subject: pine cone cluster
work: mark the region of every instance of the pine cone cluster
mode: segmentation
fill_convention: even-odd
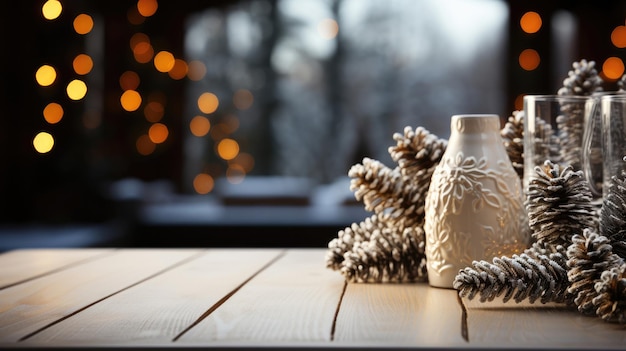
[[[467,267],[458,273],[453,284],[454,288],[458,290],[461,297],[472,298],[477,295],[481,295],[481,301],[490,300],[503,294],[505,301],[512,297],[517,303],[527,298],[531,303],[539,299],[542,303],[551,302],[559,302],[572,303],[573,297],[567,290],[569,285],[566,248],[571,244],[572,236],[576,233],[581,233],[593,219],[593,209],[591,205],[591,193],[581,171],[574,172],[570,166],[564,167],[547,160],[542,167],[535,167],[536,176],[530,179],[526,203],[532,237],[536,241],[520,255],[497,257],[490,262],[483,260],[473,262],[471,267]]]
[[[347,174],[351,177],[350,188],[354,193],[356,199],[362,201],[366,210],[373,212],[372,216],[339,232],[337,237],[329,242],[326,263],[327,267],[341,272],[349,282],[401,282],[426,280],[425,238],[423,230],[425,197],[430,183],[430,179],[447,146],[447,140],[438,138],[423,127],[416,128],[406,127],[402,133],[392,135],[397,144],[389,148],[389,153],[398,166],[392,169],[373,159],[364,158],[362,163],[353,165]]]

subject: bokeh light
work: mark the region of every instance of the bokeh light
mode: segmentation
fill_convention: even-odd
[[[43,115],[45,120],[50,124],[55,124],[59,122],[60,122],[63,117],[64,113],[63,107],[60,104],[52,102],[47,105],[46,106],[43,111]]]
[[[208,92],[204,92],[206,93],[201,94],[197,101],[198,106],[201,111],[206,114],[210,114],[216,111],[219,105],[219,100],[215,94]]]
[[[144,17],[149,17],[155,14],[158,8],[158,4],[156,0],[138,0],[137,5],[137,11]]]
[[[625,48],[626,46],[626,26],[618,26],[612,31],[611,36],[611,40],[612,44],[618,48]]]
[[[333,19],[327,18],[322,20],[318,23],[317,30],[320,36],[325,39],[334,39],[338,35],[339,29],[338,22]]]
[[[56,71],[53,66],[47,65],[43,65],[36,71],[35,78],[37,82],[40,86],[49,86],[53,84],[56,79],[57,75]]]
[[[193,184],[194,190],[199,194],[205,194],[209,193],[213,190],[214,186],[214,179],[208,174],[204,173],[200,173],[194,177]]]
[[[152,122],[158,122],[163,118],[164,114],[164,107],[162,103],[158,101],[149,101],[146,105],[144,109],[144,115],[147,121]]]
[[[624,73],[624,69],[625,69],[623,61],[617,57],[608,57],[604,62],[602,66],[602,71],[607,78],[613,80],[619,79]]]
[[[156,69],[160,72],[169,72],[173,68],[175,63],[175,59],[173,54],[167,51],[161,51],[154,56],[154,65]]]
[[[188,63],[188,71],[187,75],[190,80],[194,81],[198,81],[202,79],[206,74],[207,70],[206,65],[202,62],[197,60],[193,60]]]
[[[80,14],[74,19],[73,24],[74,29],[77,33],[82,35],[87,34],[93,29],[94,23],[92,17],[86,14]]]
[[[121,96],[120,101],[121,105],[123,109],[129,112],[136,111],[140,106],[142,102],[141,95],[137,91],[131,90],[125,90]]]
[[[36,151],[40,153],[47,153],[51,151],[54,145],[54,138],[50,133],[46,132],[40,132],[33,138],[33,145]]]
[[[53,20],[59,17],[63,9],[63,7],[61,3],[57,0],[48,0],[43,4],[42,9],[42,14],[45,19],[49,20]]]
[[[148,133],[148,135],[151,141],[156,144],[160,144],[166,141],[169,135],[169,131],[166,125],[165,125],[161,123],[155,123],[150,126]]]
[[[68,96],[71,100],[80,100],[84,98],[86,96],[87,92],[87,85],[82,80],[76,79],[74,80],[73,80],[69,83],[68,84],[66,88],[66,92]]]
[[[181,59],[175,59],[174,62],[173,68],[167,72],[171,79],[178,80],[185,78],[188,72],[188,67],[187,62]]]
[[[154,152],[156,148],[156,144],[155,144],[151,141],[149,136],[146,134],[142,134],[144,135],[139,136],[136,141],[136,148],[138,153],[144,156],[150,155]]]
[[[535,33],[539,31],[542,25],[542,21],[541,17],[538,13],[533,11],[528,12],[524,13],[520,20],[520,25],[523,31],[527,33],[531,34]]]
[[[533,49],[525,49],[520,53],[519,58],[519,64],[524,70],[531,71],[535,69],[539,66],[541,60],[539,55],[537,51]]]
[[[91,57],[89,55],[85,54],[79,54],[74,58],[73,63],[73,68],[76,73],[80,75],[85,75],[89,73],[92,69],[93,67],[93,61]]]
[[[192,134],[197,137],[203,137],[205,136],[210,132],[211,124],[208,118],[203,116],[194,116],[190,122],[189,127]]]
[[[138,87],[140,83],[140,78],[138,74],[136,72],[132,71],[126,71],[120,76],[119,83],[122,90],[136,90]]]
[[[253,95],[249,90],[245,89],[238,89],[234,94],[233,99],[233,103],[236,108],[240,110],[246,110],[250,108],[252,106],[254,99]]]
[[[217,145],[217,152],[220,157],[225,160],[232,160],[238,155],[239,151],[239,144],[235,140],[228,138],[223,138]]]

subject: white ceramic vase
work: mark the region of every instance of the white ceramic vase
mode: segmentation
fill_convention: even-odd
[[[530,237],[523,201],[521,181],[514,170],[504,147],[500,134],[500,121],[498,115],[454,115],[451,119],[451,133],[447,148],[439,164],[434,171],[425,204],[425,217],[426,253],[429,284],[436,287],[451,288],[455,277],[461,269],[470,266],[473,260],[490,260],[495,256],[510,255],[523,251],[528,246]]]

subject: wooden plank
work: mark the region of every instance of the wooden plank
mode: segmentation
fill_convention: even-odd
[[[85,310],[80,313],[29,338],[22,344],[29,345],[33,344],[58,346],[79,345],[97,346],[128,345],[144,346],[149,345],[171,345],[173,339],[202,316],[206,311],[219,304],[224,297],[235,290],[273,260],[280,256],[283,250],[273,249],[224,249],[206,251],[204,255],[164,273],[137,286],[122,292]]]
[[[336,342],[344,344],[370,346],[429,347],[444,348],[468,346],[462,334],[462,309],[455,290],[430,287],[427,283],[402,284],[348,284],[337,319],[335,337]]]
[[[477,347],[556,349],[619,349],[623,350],[626,346],[626,328],[622,325],[607,323],[596,317],[584,316],[574,309],[565,307],[544,307],[540,304],[530,305],[536,307],[523,307],[508,303],[508,307],[472,308],[467,308],[467,320],[468,334],[470,345]]]
[[[202,251],[185,249],[175,250],[153,250],[129,249],[119,251],[49,275],[1,290],[0,291],[0,342],[14,342],[24,337],[64,318],[106,297],[130,286],[196,255]]]
[[[112,249],[84,249],[80,250],[72,249],[19,249],[0,254],[0,285],[0,289],[42,276],[68,267],[81,262],[113,251]]]
[[[222,344],[243,345],[256,344],[273,346],[296,345],[302,346],[308,343],[329,343],[334,318],[344,285],[344,279],[340,274],[325,267],[324,257],[326,249],[289,249],[285,255],[251,280],[221,306],[179,339],[176,344],[212,345]]]

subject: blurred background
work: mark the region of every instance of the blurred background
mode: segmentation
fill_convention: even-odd
[[[504,121],[521,106],[523,94],[555,94],[575,60],[594,60],[608,90],[616,90],[615,82],[624,74],[624,49],[626,45],[626,1],[376,0],[126,0],[97,1],[63,0],[25,0],[12,3],[1,14],[3,57],[0,132],[0,251],[24,247],[93,246],[171,247],[210,246],[325,246],[341,229],[368,216],[349,190],[348,169],[368,156],[395,168],[387,150],[394,134],[407,126],[422,126],[441,137],[448,138],[450,115],[465,113],[496,113]]]

